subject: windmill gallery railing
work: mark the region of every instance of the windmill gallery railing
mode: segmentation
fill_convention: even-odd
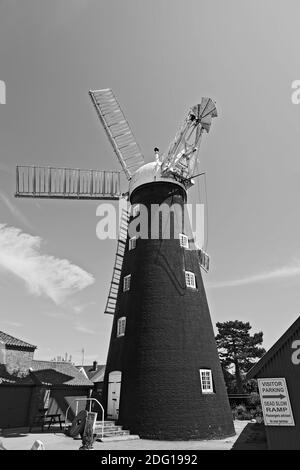
[[[16,197],[36,197],[76,199],[118,199],[121,197],[120,184],[120,172],[116,171],[106,171],[60,168],[33,166],[17,166],[16,171]]]

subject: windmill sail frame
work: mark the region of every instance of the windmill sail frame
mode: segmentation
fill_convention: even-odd
[[[167,152],[163,157],[161,169],[163,176],[173,175],[180,179],[187,188],[191,185],[191,181],[198,158],[202,136],[204,131],[209,132],[211,125],[212,118],[217,117],[217,111],[215,103],[211,98],[202,98],[201,103],[194,106],[190,109],[189,113],[180,129],[171,143]]]
[[[121,198],[122,194],[120,188],[120,172],[64,168],[33,166],[16,166],[16,190],[15,197],[51,198],[62,199],[78,199],[117,200]]]
[[[111,89],[104,89],[100,90],[90,90],[89,94],[96,110],[97,114],[118,159],[128,180],[130,180],[134,172],[145,163],[144,158],[131,129],[120,106]]]

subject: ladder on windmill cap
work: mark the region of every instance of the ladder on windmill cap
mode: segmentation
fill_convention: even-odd
[[[115,312],[120,282],[121,278],[121,274],[125,250],[127,237],[127,233],[129,217],[129,211],[123,208],[121,216],[118,240],[115,260],[110,288],[106,306],[105,310],[105,314],[114,314]]]
[[[120,172],[64,168],[43,167],[37,166],[17,166],[16,171],[16,197],[56,198],[61,199],[98,199],[118,200],[122,196],[120,188]]]

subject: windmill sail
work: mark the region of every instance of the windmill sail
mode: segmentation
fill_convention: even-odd
[[[193,176],[202,135],[204,131],[209,132],[211,124],[212,118],[217,116],[217,112],[215,104],[210,98],[202,98],[201,103],[193,106],[174,140],[171,144],[167,153],[164,157],[161,168],[163,175],[167,176],[171,174],[176,176],[187,186],[191,185],[190,181]]]
[[[114,200],[119,199],[122,195],[120,189],[120,172],[91,170],[30,166],[17,166],[16,171],[16,197],[52,198],[67,199],[99,199]]]
[[[105,89],[101,90],[89,91],[90,96],[94,105],[99,118],[113,147],[119,161],[128,179],[128,181],[136,170],[145,163],[144,158],[126,119],[111,89]]]

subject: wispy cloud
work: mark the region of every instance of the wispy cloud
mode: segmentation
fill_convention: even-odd
[[[89,328],[82,325],[75,325],[74,328],[75,330],[80,332],[83,333],[90,334],[94,335],[95,333],[95,331]]]
[[[0,224],[0,267],[15,275],[25,283],[30,293],[36,295],[43,295],[51,299],[57,304],[61,303],[68,295],[79,291],[94,283],[94,277],[90,274],[66,259],[60,259],[50,255],[42,254],[41,250],[42,238],[24,233],[19,229]]]
[[[96,303],[95,301],[90,301],[92,302],[86,302],[88,303],[74,305],[73,308],[74,312],[79,315],[80,314],[89,307],[97,304]]]
[[[8,321],[4,320],[5,321],[1,321],[0,324],[2,324],[7,325],[12,327],[16,327],[18,328],[22,326],[23,325],[19,322],[12,321]]]
[[[291,264],[274,269],[255,274],[250,276],[238,279],[226,281],[222,281],[213,283],[208,283],[207,287],[213,288],[234,287],[251,284],[258,283],[266,282],[274,280],[281,280],[295,277],[300,276],[300,260],[296,260]]]
[[[65,313],[59,310],[55,311],[49,311],[43,312],[47,317],[55,319],[60,318],[65,318],[68,316]]]
[[[11,213],[15,218],[26,226],[31,229],[33,229],[32,225],[26,217],[21,212],[3,191],[0,191],[0,199],[5,205]]]

